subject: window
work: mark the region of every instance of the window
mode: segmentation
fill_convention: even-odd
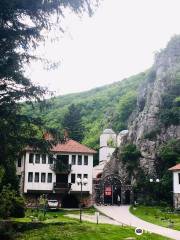
[[[18,164],[17,162],[18,167],[21,167],[21,158],[18,158]]]
[[[72,165],[76,165],[76,155],[72,155]]]
[[[54,156],[50,155],[48,157],[48,164],[53,164],[53,157]]]
[[[33,181],[38,182],[39,182],[39,173],[37,172],[35,172],[35,180]]]
[[[39,164],[40,162],[40,154],[36,154],[35,157],[35,163]]]
[[[71,174],[71,183],[75,183],[75,174]]]
[[[88,156],[86,156],[88,155],[84,156],[84,165],[88,165]]]
[[[84,174],[83,178],[89,179],[88,178],[88,174]]]
[[[46,154],[42,154],[42,164],[46,164]]]
[[[33,182],[33,172],[29,172],[28,175],[28,182]]]
[[[82,165],[82,155],[78,155],[78,165]]]
[[[46,173],[41,173],[41,182],[43,182],[43,184],[46,180]]]
[[[31,153],[29,155],[29,163],[33,163],[34,161],[34,155],[35,154]]]
[[[179,185],[180,183],[180,173],[178,173]]]
[[[48,173],[48,178],[47,182],[50,183],[52,182],[52,173]]]
[[[77,174],[77,178],[81,178],[80,179],[82,178],[82,174]]]

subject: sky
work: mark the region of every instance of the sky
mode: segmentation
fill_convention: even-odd
[[[33,82],[47,88],[56,95],[85,91],[97,87],[112,83],[143,71],[152,66],[155,53],[166,46],[167,43],[173,35],[180,34],[180,13],[179,15],[180,4],[180,0],[102,0],[100,5],[91,18],[85,12],[81,18],[68,10],[65,11],[65,17],[63,20],[64,33],[58,31],[49,33],[49,37],[45,44],[40,45],[36,52],[40,56],[56,62],[60,63],[56,69],[45,69],[45,64],[38,62],[33,62],[30,66],[26,67],[26,75],[31,78]],[[50,38],[58,37],[59,41],[51,41]]]

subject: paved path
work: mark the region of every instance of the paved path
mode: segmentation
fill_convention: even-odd
[[[145,230],[171,238],[171,239],[180,240],[180,231],[174,230],[156,225],[142,220],[133,215],[129,212],[129,206],[95,206],[99,211],[110,217],[118,222],[119,222],[119,224],[123,223],[127,225],[135,227],[139,227]]]

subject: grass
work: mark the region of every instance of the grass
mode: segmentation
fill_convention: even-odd
[[[176,230],[180,230],[180,214],[171,212],[169,208],[167,208],[156,206],[146,206],[140,205],[135,208],[131,207],[130,210],[131,213],[140,218],[144,220],[161,226],[171,228]]]
[[[80,224],[77,220],[72,223],[68,223],[51,224],[47,224],[38,229],[29,230],[21,234],[22,235],[17,238],[19,240],[88,240],[117,240],[129,238],[135,237],[133,238],[137,240],[143,239],[141,240],[164,240],[169,238],[162,237],[154,234],[146,233],[140,236],[135,235],[134,230],[133,228],[127,227],[120,227],[112,225],[102,224],[97,225],[95,224],[84,222]]]
[[[65,223],[68,219],[66,216],[66,214],[79,214],[79,210],[73,210],[61,209],[57,211],[47,211],[46,215],[45,216],[45,221],[43,217],[43,213],[42,211],[38,211],[35,209],[27,209],[26,212],[26,216],[23,218],[13,218],[14,221],[21,222],[28,222],[32,221],[33,218],[39,218],[43,220],[43,223],[53,223],[61,221],[65,221]],[[89,208],[87,208],[83,209],[83,213],[81,214],[87,214],[91,215],[96,213],[94,212],[98,211],[93,207]]]
[[[15,238],[17,240],[88,240],[117,240],[126,239],[130,238],[138,240],[162,240],[169,239],[155,234],[145,233],[141,236],[137,236],[134,232],[134,228],[130,227],[124,227],[107,224],[96,224],[83,221],[82,223],[75,219],[70,219],[65,215],[67,212],[70,213],[70,211],[62,210],[55,212],[48,212],[46,215],[47,219],[39,224],[35,222],[31,223],[32,219],[31,220],[32,211],[28,210],[25,218],[13,219],[13,222],[17,224],[21,227]],[[95,210],[90,209],[85,212],[91,212]],[[74,213],[74,209],[71,213]]]

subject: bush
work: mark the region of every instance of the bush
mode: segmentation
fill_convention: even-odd
[[[41,214],[38,215],[38,220],[40,221],[44,221],[48,218],[45,216],[43,216],[45,215],[41,213]]]
[[[5,240],[13,240],[14,238],[15,232],[11,223],[7,222],[1,222],[0,225],[0,239]]]
[[[179,125],[180,123],[180,95],[179,97],[180,89],[180,79],[178,78],[175,83],[175,84],[171,86],[167,93],[163,95],[162,100],[162,104],[160,112],[160,117],[161,123],[163,123],[166,127],[172,125]]]
[[[167,127],[171,125],[179,125],[180,123],[180,110],[177,106],[176,108],[166,109],[162,109],[160,113],[160,119],[163,124]]]
[[[15,217],[20,218],[25,216],[25,203],[23,197],[19,196],[17,196],[14,198],[14,202],[12,212],[12,216]]]
[[[0,195],[0,217],[4,218],[2,219],[6,219],[9,217],[24,217],[25,213],[24,212],[25,205],[24,201],[22,197],[18,195],[16,191],[12,189],[10,185],[6,185],[8,186],[3,186],[3,188]]]
[[[145,135],[144,133],[144,138],[147,139],[152,140],[156,140],[158,134],[160,134],[160,129],[157,128],[157,129],[151,131],[146,133]]]

